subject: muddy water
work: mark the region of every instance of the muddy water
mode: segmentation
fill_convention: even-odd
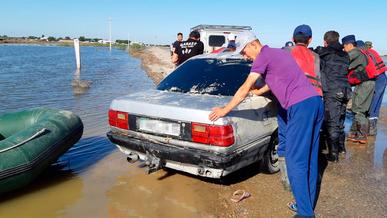
[[[179,217],[183,216],[194,217],[211,215],[208,209],[208,202],[203,201],[203,196],[210,192],[212,184],[204,185],[199,180],[180,175],[170,177],[163,171],[149,176],[145,175],[144,170],[135,165],[129,165],[122,154],[104,137],[108,129],[106,115],[110,103],[115,97],[141,90],[154,88],[153,84],[140,68],[139,61],[128,56],[124,51],[114,50],[110,53],[107,49],[88,47],[81,47],[82,67],[80,74],[81,82],[91,83],[89,88],[72,87],[75,70],[75,61],[72,47],[22,45],[6,45],[0,47],[0,113],[10,112],[33,107],[48,107],[65,109],[72,111],[81,117],[86,127],[82,139],[64,155],[41,177],[31,185],[19,191],[0,197],[0,217],[172,217]]]

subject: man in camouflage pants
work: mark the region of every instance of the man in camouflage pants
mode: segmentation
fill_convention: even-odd
[[[348,140],[361,143],[367,143],[367,139],[369,126],[367,115],[370,108],[371,103],[374,92],[375,85],[375,81],[369,78],[365,69],[368,63],[366,55],[362,53],[360,49],[356,47],[356,40],[354,35],[348,35],[342,39],[342,43],[344,46],[344,51],[348,52],[350,59],[349,70],[354,72],[354,76],[362,82],[355,86],[352,99],[352,112],[354,113],[354,117],[351,128],[350,133],[348,136]]]

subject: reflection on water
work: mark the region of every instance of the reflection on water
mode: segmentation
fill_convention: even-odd
[[[80,69],[76,69],[74,73],[73,79],[71,83],[73,89],[73,93],[76,95],[82,94],[86,92],[90,87],[91,85],[91,81],[81,80],[80,73],[81,75],[81,71]]]
[[[387,145],[387,130],[385,126],[380,125],[380,123],[378,124],[377,135],[375,136],[369,136],[369,138],[367,146],[362,145],[357,143],[346,143],[353,147],[358,148],[367,148],[368,152],[361,152],[361,154],[366,155],[370,155],[372,152],[373,156],[371,159],[372,163],[373,161],[373,166],[376,171],[377,172],[387,170],[387,168],[385,168],[384,163],[386,163],[387,165],[387,160],[385,160],[385,157]],[[347,115],[345,122],[345,132],[349,132],[352,123],[353,115],[352,113],[348,112]],[[350,153],[346,155],[346,159],[350,159],[351,157],[351,153],[349,152]]]
[[[55,165],[60,166],[62,170],[70,170],[74,172],[80,173],[86,170],[91,166],[113,151],[116,147],[108,141],[107,137],[97,136],[96,136],[86,138],[84,136],[77,144],[77,145],[72,148],[66,153],[60,157]]]
[[[387,129],[384,127],[379,127],[378,132],[379,133],[375,136],[374,149],[373,156],[374,166],[375,170],[383,170],[384,166],[387,170],[387,166],[385,166],[387,164],[387,160],[385,160],[385,156],[387,156]]]

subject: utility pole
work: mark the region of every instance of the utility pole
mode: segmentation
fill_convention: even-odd
[[[129,34],[128,32],[128,52],[130,47],[130,42],[129,37],[130,39]]]
[[[113,18],[109,17],[109,49],[111,52],[112,46],[112,40],[111,27],[112,19]]]

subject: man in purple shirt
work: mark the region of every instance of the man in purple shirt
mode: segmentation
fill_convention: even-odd
[[[213,111],[209,114],[209,119],[213,121],[225,116],[245,98],[256,81],[261,77],[265,80],[266,85],[254,93],[260,95],[270,90],[275,95],[285,112],[282,122],[279,121],[279,131],[285,146],[284,151],[291,188],[297,204],[297,215],[294,217],[314,217],[314,210],[317,200],[316,192],[318,173],[318,157],[320,129],[323,119],[323,114],[324,110],[321,98],[307,79],[305,75],[289,53],[281,49],[277,49],[266,46],[262,46],[259,40],[252,36],[236,50],[246,58],[254,61],[249,75],[244,83],[238,90],[232,99],[226,106],[213,108]]]

